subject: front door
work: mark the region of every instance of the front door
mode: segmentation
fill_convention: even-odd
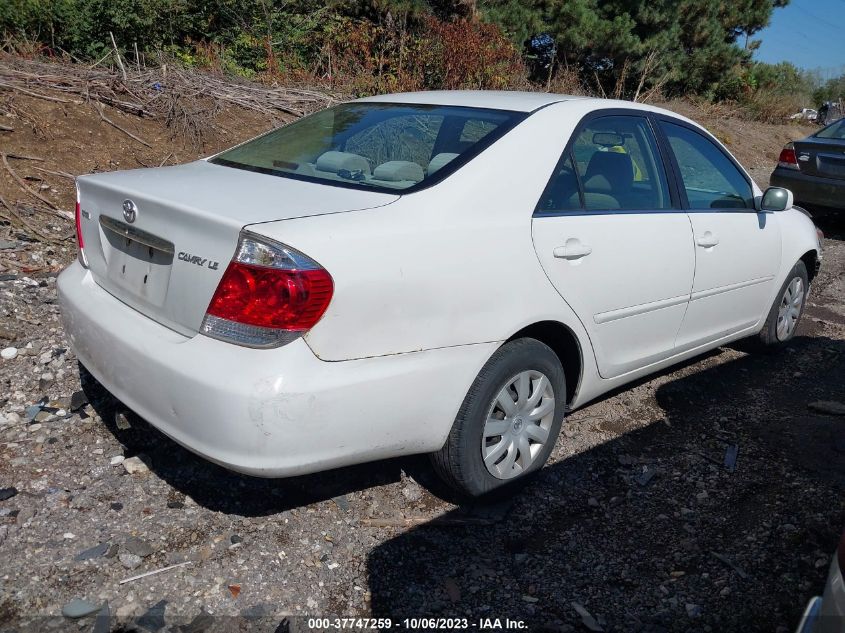
[[[721,147],[697,129],[681,123],[662,120],[660,124],[674,156],[688,206],[695,244],[695,274],[689,307],[676,341],[678,351],[690,349],[751,327],[758,323],[770,305],[781,257],[781,237],[776,217],[770,213],[760,213],[755,210],[754,191],[748,178]]]
[[[648,118],[636,114],[593,117],[580,125],[562,157],[536,209],[532,225],[535,250],[548,277],[584,324],[594,349],[600,374],[606,378],[618,376],[670,356],[687,306],[694,273],[692,234],[689,219],[670,194],[666,172]]]

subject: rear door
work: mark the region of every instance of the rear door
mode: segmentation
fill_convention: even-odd
[[[686,310],[693,278],[694,259],[690,223],[686,213],[681,210],[658,147],[649,119],[639,111],[616,110],[584,119],[571,138],[537,206],[532,223],[534,245],[540,261],[552,283],[583,322],[595,350],[599,372],[604,378],[612,378],[672,355],[674,339]]]
[[[816,134],[800,141],[793,142],[799,168],[802,173],[827,178],[845,180],[845,118],[820,131]]]
[[[775,214],[756,212],[752,182],[727,152],[713,139],[697,127],[666,117],[660,117],[660,128],[665,136],[680,184],[679,190],[684,204],[688,209],[695,242],[695,274],[689,306],[676,341],[678,351],[694,348],[755,325],[767,309],[780,265],[781,237]]]

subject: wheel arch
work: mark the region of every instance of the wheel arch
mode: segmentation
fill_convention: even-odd
[[[820,261],[818,257],[818,252],[814,249],[806,252],[799,258],[805,265],[808,276],[808,281],[812,283],[813,280],[817,274]]]
[[[521,338],[533,338],[543,343],[552,349],[558,357],[563,367],[566,384],[566,402],[569,407],[574,400],[582,383],[584,364],[584,356],[581,342],[571,328],[558,321],[547,320],[534,323],[521,329],[508,338],[506,342]]]

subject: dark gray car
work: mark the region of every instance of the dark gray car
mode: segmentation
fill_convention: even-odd
[[[778,164],[770,177],[770,185],[787,188],[792,191],[796,203],[824,211],[829,210],[839,212],[845,211],[845,117],[833,123],[804,139],[787,144],[781,152]]]

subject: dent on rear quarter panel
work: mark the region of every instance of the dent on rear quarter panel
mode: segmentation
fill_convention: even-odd
[[[282,388],[283,378],[279,377],[261,379],[254,384],[247,405],[247,409],[250,420],[267,436],[271,436],[271,431],[267,430],[265,423],[269,421],[296,422],[302,417],[302,413],[309,414],[315,410],[316,397],[313,393],[303,394],[286,393]],[[291,411],[297,411],[298,415],[292,415]]]

